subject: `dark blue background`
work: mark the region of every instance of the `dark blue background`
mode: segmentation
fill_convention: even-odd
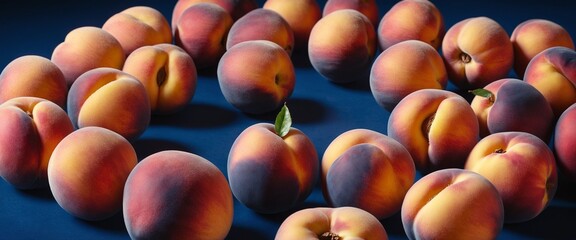
[[[246,115],[236,110],[224,100],[214,74],[206,73],[199,76],[196,94],[185,110],[172,116],[153,117],[150,127],[134,144],[140,159],[161,150],[174,149],[192,152],[211,160],[226,174],[227,155],[233,141],[243,129],[257,122],[273,122],[274,114],[259,116]],[[140,5],[153,7],[162,12],[170,22],[173,7],[176,1],[150,0],[143,1],[129,0],[115,1],[106,0],[89,3],[81,1],[0,1],[0,64],[2,68],[15,58],[29,54],[39,55],[50,58],[52,51],[64,38],[69,31],[82,26],[100,26],[112,15],[129,7]],[[366,80],[349,85],[338,85],[330,83],[309,66],[297,66],[296,87],[288,103],[293,116],[294,126],[308,135],[315,145],[320,157],[334,138],[345,131],[356,128],[366,128],[385,133],[389,113],[378,106],[372,96]],[[121,214],[104,221],[90,222],[77,219],[68,214],[56,203],[49,190],[38,190],[24,191],[18,190],[0,180],[0,239],[129,239]],[[575,37],[576,31],[575,3],[562,0],[524,1],[489,0],[485,1],[457,1],[447,0],[434,2],[443,14],[447,28],[468,17],[487,16],[497,21],[511,34],[515,26],[525,20],[533,18],[545,18],[561,24]],[[501,239],[517,238],[522,239],[567,239],[576,236],[576,185],[562,181],[555,199],[541,215],[527,223],[507,224],[500,236]],[[270,215],[257,214],[235,201],[234,221],[228,239],[273,239],[278,226],[292,212]],[[405,239],[399,214],[382,221],[391,239]],[[320,189],[316,188],[307,200],[293,211],[306,207],[325,206]],[[379,0],[380,16],[398,1]],[[322,6],[326,1],[319,1]]]

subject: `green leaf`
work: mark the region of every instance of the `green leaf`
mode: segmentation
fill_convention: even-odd
[[[472,93],[477,96],[488,98],[488,99],[490,102],[494,102],[494,94],[490,91],[482,88],[478,88],[480,89],[469,90],[470,93]]]
[[[277,135],[281,137],[282,137],[286,136],[290,129],[292,122],[291,116],[288,108],[286,104],[285,103],[276,117],[275,124],[275,130]]]

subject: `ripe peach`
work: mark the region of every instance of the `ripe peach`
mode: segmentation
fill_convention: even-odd
[[[201,69],[216,66],[219,60],[226,50],[226,37],[230,29],[233,24],[233,20],[229,13],[221,7],[212,3],[198,3],[187,8],[181,15],[176,25],[175,35],[175,44],[184,49],[193,59],[197,69]]]
[[[127,58],[122,70],[138,79],[143,84],[147,91],[152,113],[159,114],[166,114],[173,113],[180,110],[188,104],[193,97],[196,88],[197,80],[197,71],[193,59],[181,48],[172,44],[159,44],[151,46],[145,46],[138,49],[131,53]]]
[[[552,21],[544,19],[529,19],[516,26],[511,35],[510,39],[514,49],[514,62],[513,69],[519,78],[523,78],[526,67],[531,59],[540,52],[550,47],[561,46],[574,49],[575,47],[569,32],[560,25]]]
[[[24,55],[13,60],[4,68],[0,74],[0,104],[12,98],[27,96],[36,97],[50,100],[64,109],[66,106],[66,102],[68,87],[62,71],[53,63],[48,59],[41,56],[33,55]]]
[[[462,96],[446,90],[430,89],[421,89],[408,95],[398,103],[391,113],[388,122],[388,135],[402,144],[407,148],[415,162],[416,169],[423,173],[427,173],[444,168],[457,167],[463,167],[470,151],[479,140],[479,128],[477,118],[469,104]]]
[[[241,42],[252,40],[268,40],[274,42],[282,47],[290,56],[294,47],[294,34],[288,22],[278,13],[272,10],[260,8],[248,13],[236,21],[231,27],[226,40],[226,49],[230,49],[234,45]]]
[[[319,20],[314,26],[310,34],[308,49],[309,58],[312,65],[316,71],[329,80],[333,82],[340,83],[352,82],[358,79],[368,78],[374,57],[376,52],[377,44],[376,34],[374,28],[366,16],[356,10],[348,9],[342,9],[331,13]]]
[[[383,225],[371,214],[359,208],[351,207],[327,208],[329,207],[316,207],[300,210],[293,213],[283,221],[276,233],[275,240],[312,239],[334,239],[343,240],[354,239],[377,240],[388,240],[387,233]]]
[[[254,9],[258,8],[258,3],[254,0],[178,0],[174,6],[172,13],[171,27],[174,31],[176,29],[178,20],[184,11],[189,7],[196,4],[203,3],[212,3],[217,5],[225,9],[234,21],[238,19]]]
[[[375,131],[366,129],[355,129],[344,132],[334,139],[326,149],[322,159],[322,188],[325,199],[330,206],[338,207],[349,206],[356,207],[367,211],[379,219],[384,219],[400,211],[401,206],[404,196],[415,180],[416,172],[413,159],[407,149],[397,141],[385,135]]]
[[[393,45],[402,41],[409,40],[419,40],[428,43],[437,50],[440,49],[444,35],[446,31],[444,20],[440,10],[432,2],[425,0],[404,0],[396,3],[387,11],[378,23],[377,35],[380,48],[384,50]]]
[[[559,170],[566,176],[569,181],[576,182],[576,148],[574,147],[576,143],[576,127],[574,124],[576,117],[576,103],[574,103],[563,112],[558,119],[554,132],[554,140],[553,145]]]
[[[130,140],[133,140],[140,136],[147,128],[151,117],[151,109],[147,93],[145,88],[141,82],[133,76],[120,70],[109,68],[98,68],[88,71],[80,76],[71,87],[68,96],[68,113],[76,129],[91,126],[97,126],[106,128],[115,132]]]
[[[225,176],[215,165],[203,157],[187,152],[172,150],[166,150],[149,155],[136,165],[126,180],[123,198],[123,214],[126,227],[131,239],[225,239],[232,225],[233,213],[233,199],[231,191]]]
[[[553,199],[557,188],[557,170],[554,155],[545,142],[533,135],[525,132],[498,132],[490,135],[480,140],[471,152],[466,162],[465,169],[476,172],[487,178],[498,190],[502,198],[505,214],[505,222],[525,222],[539,215]]]
[[[502,230],[504,221],[504,209],[501,197],[498,191],[491,182],[481,175],[468,170],[452,168],[436,171],[424,176],[410,188],[402,204],[401,217],[404,229],[409,239],[495,239]]]
[[[64,41],[55,47],[52,53],[51,61],[57,65],[64,75],[68,88],[82,74],[87,71],[95,68],[106,67],[121,69],[126,57],[123,50],[122,46],[114,36],[100,28],[88,26],[77,28],[69,32],[66,36]]]
[[[60,206],[71,215],[86,220],[102,220],[110,217],[120,211],[122,207],[123,191],[126,180],[137,163],[136,152],[130,143],[120,135],[107,129],[99,127],[86,127],[73,132],[60,141],[54,150],[50,158],[47,171],[49,185],[55,199]]]
[[[442,57],[433,47],[428,44],[418,40],[407,40],[391,46],[382,52],[376,59],[372,65],[370,76],[370,89],[377,103],[388,111],[392,111],[399,101],[409,94],[417,90],[424,89],[444,89],[448,81],[447,75]]]
[[[103,24],[102,29],[108,32],[116,38],[122,46],[125,56],[127,56],[133,51],[140,47],[164,43],[172,43],[172,33],[170,25],[164,15],[158,10],[154,8],[146,6],[133,6],[113,15]]]
[[[514,53],[511,41],[509,36],[505,29],[498,23],[492,19],[487,17],[473,17],[460,21],[449,28],[444,37],[442,44],[442,50],[447,69],[448,77],[455,85],[461,89],[469,89],[480,88],[496,80],[506,77],[511,69],[514,61]]]
[[[222,57],[218,65],[217,74],[219,85],[222,93],[227,101],[233,106],[243,112],[254,114],[262,114],[278,109],[291,95],[295,86],[295,71],[289,55],[282,47],[277,44],[267,40],[254,40],[239,43],[230,48]]]
[[[322,16],[325,16],[337,10],[344,9],[353,9],[358,11],[364,14],[370,21],[374,27],[378,26],[380,19],[379,13],[379,9],[378,5],[375,0],[327,0],[325,4],[322,12]]]
[[[0,104],[0,175],[3,179],[17,188],[24,189],[40,188],[48,186],[47,170],[48,162],[53,151],[57,144],[66,136],[74,130],[73,126],[65,111],[59,106],[48,100],[35,97],[17,97]]]

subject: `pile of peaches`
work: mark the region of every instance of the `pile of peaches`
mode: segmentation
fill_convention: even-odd
[[[268,214],[291,211],[306,199],[319,182],[327,206],[293,211],[278,229],[276,239],[388,239],[381,221],[399,212],[406,235],[411,239],[495,239],[506,223],[529,221],[539,215],[556,195],[559,175],[576,182],[576,62],[574,43],[566,29],[547,19],[530,19],[518,25],[510,35],[495,21],[487,17],[472,17],[446,27],[440,10],[431,2],[423,0],[400,0],[380,18],[376,0],[328,0],[324,6],[313,0],[266,0],[261,8],[254,0],[182,0],[175,2],[171,23],[158,9],[137,5],[111,16],[101,27],[83,26],[69,32],[62,43],[55,47],[50,59],[33,55],[22,56],[7,64],[0,75],[0,177],[18,189],[49,188],[58,204],[72,216],[91,221],[103,220],[121,211],[131,239],[225,239],[232,225],[234,198],[257,213]],[[188,152],[172,150],[158,152],[139,160],[131,142],[140,137],[154,115],[169,115],[183,110],[194,96],[199,70],[215,69],[223,98],[240,112],[256,115],[278,112],[275,123],[257,123],[243,130],[230,147],[226,174],[204,157]],[[307,134],[291,126],[290,99],[296,82],[295,59],[304,57],[321,76],[336,85],[368,80],[375,102],[390,114],[386,134],[366,129],[352,129],[336,137],[320,156]],[[459,91],[446,90],[449,80]],[[513,70],[519,78],[508,77]]]

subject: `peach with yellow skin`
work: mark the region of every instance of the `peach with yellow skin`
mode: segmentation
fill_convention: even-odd
[[[557,162],[557,166],[560,171],[569,181],[576,182],[576,148],[573,147],[576,142],[576,127],[574,124],[576,117],[576,103],[574,103],[563,112],[558,119],[555,129],[553,146]]]
[[[546,143],[534,135],[524,132],[501,132],[492,134],[480,140],[471,152],[467,160],[465,169],[476,172],[487,178],[498,190],[502,198],[505,214],[505,222],[509,223],[516,222],[526,222],[539,215],[549,204],[554,197],[558,184],[557,169],[554,155]]]
[[[60,141],[74,130],[73,126],[65,111],[59,106],[48,100],[35,97],[17,97],[4,102],[0,106],[0,176],[6,181],[17,188],[24,189],[42,188],[48,186],[47,169],[50,157],[55,147]]]
[[[354,129],[345,132],[334,139],[327,148],[322,158],[322,188],[325,199],[330,206],[337,207],[350,206],[362,209],[370,213],[379,219],[384,219],[400,211],[401,206],[404,196],[415,180],[416,172],[413,159],[405,147],[393,139],[376,131],[365,129]]]
[[[376,0],[328,0],[325,4],[322,12],[322,16],[325,16],[337,10],[344,9],[353,9],[358,11],[364,14],[370,21],[374,27],[378,26],[380,20],[378,4],[377,5]]]
[[[143,84],[148,94],[151,110],[153,114],[170,114],[179,111],[183,108],[190,102],[194,95],[197,83],[197,71],[193,59],[181,48],[172,44],[159,44],[151,46],[145,46],[138,49],[133,52],[128,56],[122,69],[124,72],[133,76]]]
[[[341,207],[337,208],[321,207],[303,209],[293,213],[284,220],[280,226],[274,239],[279,240],[308,239],[327,239],[350,240],[356,239],[373,240],[387,240],[388,236],[384,227],[379,220],[369,213],[361,209],[353,207]]]
[[[171,27],[174,31],[176,29],[178,20],[184,11],[189,7],[196,4],[203,3],[210,3],[215,4],[223,8],[232,17],[234,21],[238,19],[254,9],[258,8],[258,5],[255,0],[178,0],[174,6],[172,13]]]
[[[499,193],[492,183],[480,174],[467,170],[456,168],[449,168],[436,171],[424,176],[411,187],[406,196],[402,205],[401,216],[403,226],[407,236],[410,239],[496,239],[503,227],[504,219],[504,207]]]

